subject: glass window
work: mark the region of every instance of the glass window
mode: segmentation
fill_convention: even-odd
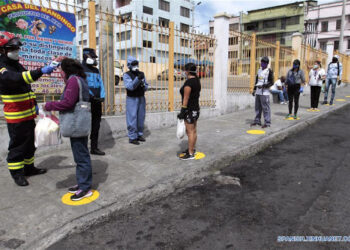
[[[169,19],[167,19],[159,17],[159,26],[169,28]]]
[[[148,6],[143,6],[143,13],[151,15],[153,15],[153,8],[147,7]]]
[[[153,27],[153,25],[148,23],[143,23],[142,25],[142,29],[146,31],[152,31]]]
[[[189,40],[187,39],[181,39],[181,47],[188,47],[189,43]]]
[[[131,0],[117,0],[117,5],[116,3],[117,7],[118,8],[119,8],[130,4]]]
[[[348,40],[347,49],[350,50],[350,39]]]
[[[214,27],[210,27],[210,34],[214,34]]]
[[[335,52],[337,50],[339,50],[339,41],[334,41],[334,48]]]
[[[181,23],[180,24],[180,31],[183,32],[189,33],[189,25]]]
[[[229,45],[237,45],[238,43],[238,37],[230,37],[229,40]]]
[[[328,21],[323,21],[321,24],[321,31],[323,32],[327,32],[328,30]]]
[[[287,18],[286,23],[287,21],[287,25],[295,25],[300,24],[300,16],[295,16]]]
[[[156,63],[156,57],[152,56],[150,56],[150,63]]]
[[[341,19],[337,20],[336,21],[336,30],[340,30],[341,28]]]
[[[320,43],[320,48],[322,51],[326,51],[327,49],[327,41],[323,41],[321,42]]]
[[[132,18],[132,14],[130,13],[125,13],[127,14],[120,15],[117,17],[119,25],[120,24],[121,24],[125,23],[130,22],[131,18]]]
[[[169,42],[169,36],[168,35],[160,34],[159,35],[159,43],[163,43],[168,44]]]
[[[239,24],[237,23],[232,23],[234,24],[229,24],[229,30],[232,31],[238,31],[239,29]]]
[[[116,33],[116,41],[118,42],[128,40],[130,40],[131,36],[131,31],[123,31],[125,32]]]
[[[181,16],[189,18],[190,16],[190,9],[186,8],[181,6],[180,9],[180,14]]]
[[[148,48],[152,48],[152,41],[143,40],[143,47]]]
[[[275,28],[276,26],[276,20],[266,20],[268,21],[263,21],[263,28],[266,29],[271,28]]]
[[[162,0],[159,0],[159,9],[165,11],[170,12],[170,3],[166,1]]]
[[[245,30],[250,31],[256,31],[258,28],[258,23],[256,22],[252,23],[249,23],[245,25]]]

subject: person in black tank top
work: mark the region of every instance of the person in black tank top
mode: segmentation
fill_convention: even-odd
[[[196,65],[192,63],[185,64],[185,71],[188,78],[180,89],[180,93],[182,97],[182,106],[181,111],[178,115],[178,119],[185,120],[186,131],[188,138],[188,149],[183,152],[179,157],[183,160],[189,160],[195,158],[195,147],[197,139],[197,133],[196,131],[197,123],[200,113],[199,99],[200,95],[201,87],[200,81],[196,73]]]

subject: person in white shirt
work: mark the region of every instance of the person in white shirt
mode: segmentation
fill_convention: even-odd
[[[270,93],[269,89],[273,84],[273,74],[272,70],[268,67],[269,63],[269,58],[264,56],[261,60],[261,67],[258,71],[256,78],[254,90],[252,94],[255,98],[255,108],[256,116],[254,121],[251,126],[261,125],[261,119],[262,113],[264,116],[265,124],[261,127],[264,128],[270,127],[271,123],[270,97]]]
[[[322,86],[322,82],[326,79],[326,74],[325,70],[321,67],[321,63],[320,61],[316,61],[313,67],[309,73],[309,84],[311,88],[311,110],[316,110],[318,107],[320,94]]]
[[[280,104],[288,104],[285,102],[284,89],[283,91],[285,81],[285,77],[283,76],[279,79],[278,79],[270,89],[270,92],[273,94],[278,94],[280,102]]]

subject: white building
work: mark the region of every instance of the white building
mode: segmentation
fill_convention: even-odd
[[[306,15],[305,24],[305,31],[306,42],[313,47],[320,48],[325,51],[326,50],[327,42],[331,41],[334,42],[334,50],[339,50],[339,42],[341,27],[341,21],[342,9],[343,1],[334,2],[323,4],[318,5],[314,7],[309,7]],[[346,13],[343,49],[344,49],[347,54],[350,54],[350,1],[348,0],[346,3]]]
[[[168,41],[169,37],[150,30],[156,24],[165,27],[169,27],[169,21],[174,22],[175,28],[184,32],[189,32],[192,28],[192,24],[193,20],[192,11],[194,7],[194,2],[189,0],[117,0],[113,2],[114,15],[122,15],[122,24],[114,24],[115,36],[115,50],[116,60],[125,60],[126,55],[133,55],[143,62],[150,62],[155,63],[160,62],[165,63],[168,59]],[[175,58],[182,58],[191,57],[192,51],[188,46],[190,42],[175,36]],[[89,31],[88,18],[85,18],[82,24],[80,13],[77,13],[77,21],[78,31]],[[131,19],[134,20],[136,19],[141,20],[147,24],[137,29],[123,23]],[[78,43],[83,47],[89,46],[88,37],[88,33],[84,33],[82,40],[78,34]],[[78,3],[83,3],[83,7],[87,12],[88,6],[88,0],[78,0]],[[96,23],[96,28],[97,44],[99,39],[99,23]],[[104,0],[95,0],[97,9],[98,9],[99,3]],[[98,21],[98,15],[96,17]]]

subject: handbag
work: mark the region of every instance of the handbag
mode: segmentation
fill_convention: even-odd
[[[83,101],[82,90],[82,83],[79,77],[77,77],[78,82],[79,86],[79,100],[76,104],[73,110],[67,111],[61,111],[59,114],[60,127],[61,135],[64,137],[70,137],[74,138],[85,137],[89,135],[91,130],[91,105],[89,102]]]

